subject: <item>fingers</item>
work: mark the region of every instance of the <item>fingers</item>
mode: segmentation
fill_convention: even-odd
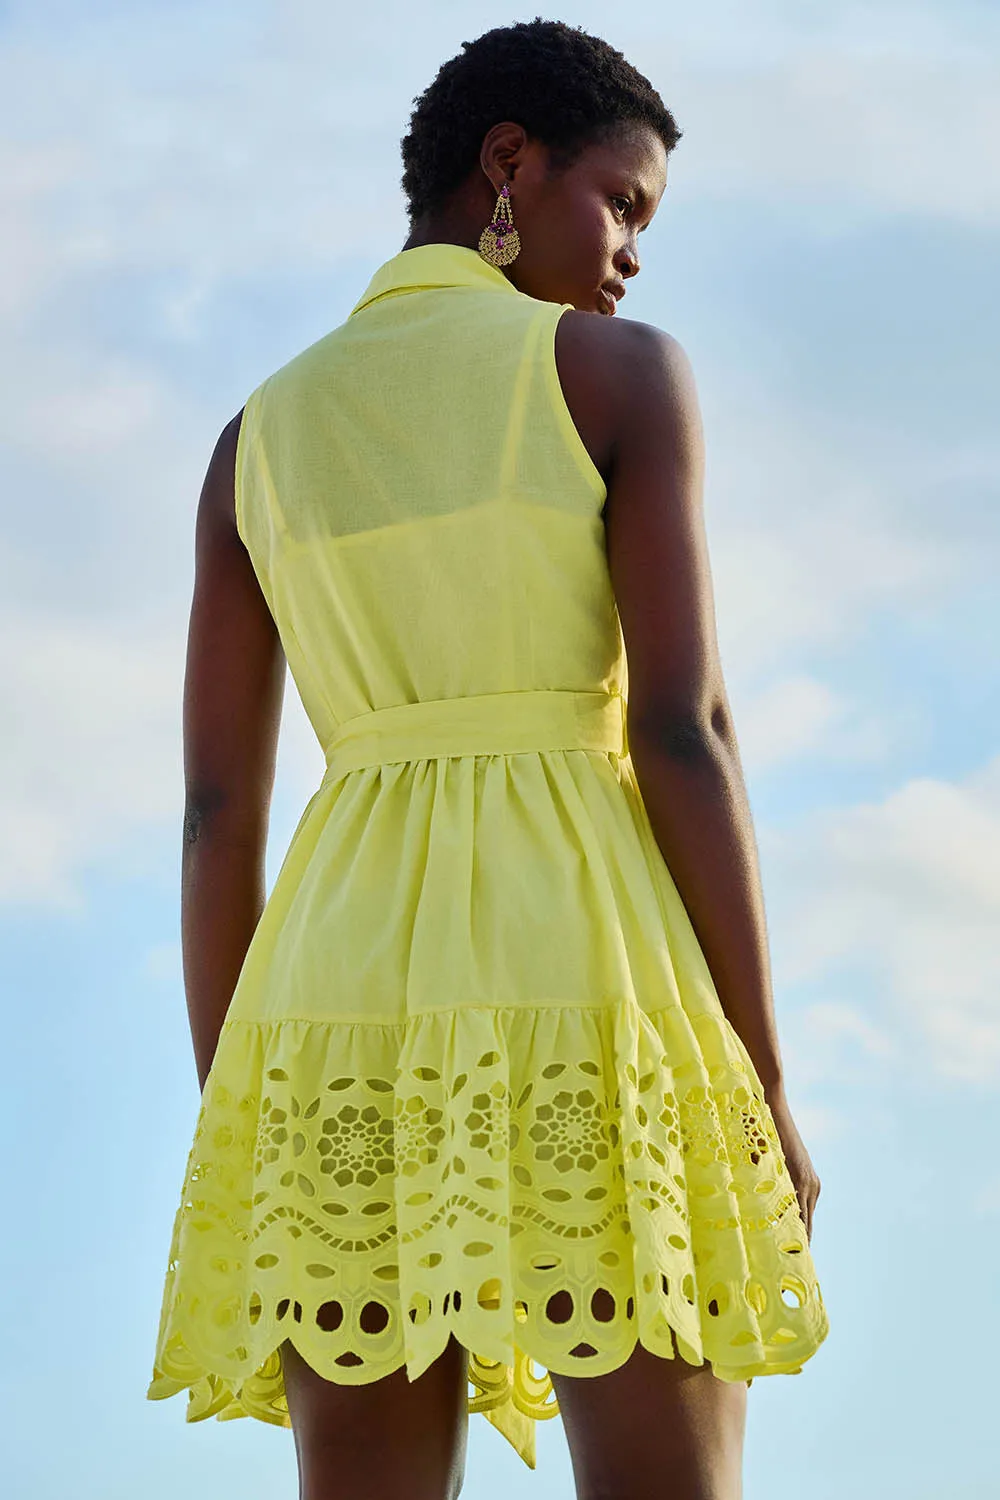
[[[817,1200],[819,1196],[821,1185],[818,1178],[814,1178],[806,1195],[806,1209],[805,1220],[807,1232],[807,1239],[811,1243],[814,1213]]]

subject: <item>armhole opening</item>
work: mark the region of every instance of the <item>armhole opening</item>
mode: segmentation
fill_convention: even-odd
[[[248,452],[252,439],[250,430],[253,417],[253,408],[257,394],[255,390],[244,403],[237,443],[234,468],[234,506],[237,531],[245,546],[249,547],[245,526],[245,520],[243,500],[243,476]]]
[[[576,426],[566,400],[560,380],[555,351],[556,331],[564,311],[572,309],[573,304],[561,304],[549,324],[545,348],[545,362],[552,408],[566,444],[581,473],[602,506],[607,499],[608,489],[602,476],[593,461]]]

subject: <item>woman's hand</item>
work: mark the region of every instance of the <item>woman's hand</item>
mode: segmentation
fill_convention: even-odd
[[[796,1192],[803,1221],[806,1227],[807,1239],[811,1241],[813,1212],[820,1192],[821,1184],[793,1119],[784,1095],[780,1094],[768,1101],[781,1144],[787,1168]]]

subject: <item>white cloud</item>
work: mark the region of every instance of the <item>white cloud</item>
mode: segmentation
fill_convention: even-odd
[[[3,145],[5,229],[5,305],[14,314],[40,304],[69,279],[101,273],[173,272],[191,283],[186,296],[233,276],[326,267],[345,254],[367,255],[374,240],[405,231],[397,148],[406,109],[405,83],[394,89],[383,48],[362,53],[352,24],[353,47],[346,47],[340,22],[332,51],[303,36],[298,50],[290,50],[288,37],[269,49],[242,24],[227,35],[202,36],[202,18],[189,11],[199,45],[178,17],[174,48],[164,51],[153,28],[143,24],[90,34],[83,50],[63,49],[55,36],[0,47],[0,92],[17,127]],[[218,49],[213,69],[203,67],[214,43]]]
[[[880,995],[875,1018],[865,1018],[883,1036],[890,1034],[918,1064],[951,1079],[990,1084],[1000,1077],[1000,763],[1000,756],[961,784],[916,777],[880,802],[824,813],[791,832],[762,831],[761,844],[768,861],[776,916],[771,923],[780,984],[822,982],[826,990],[859,986]]]
[[[864,631],[874,609],[895,609],[923,599],[949,581],[954,570],[954,552],[965,539],[957,536],[951,548],[937,546],[935,537],[903,526],[887,513],[889,496],[873,498],[870,507],[859,504],[840,490],[832,456],[827,462],[823,497],[830,507],[821,512],[802,512],[793,519],[782,509],[779,497],[790,493],[777,474],[771,506],[753,522],[735,518],[719,524],[713,538],[713,567],[721,644],[726,664],[738,673],[773,673],[822,647],[849,643]]]
[[[778,679],[751,701],[739,716],[739,737],[744,764],[749,768],[757,769],[773,765],[815,746],[843,711],[836,695],[825,685],[805,675]]]
[[[238,9],[178,16],[167,34],[124,7],[111,28],[76,20],[65,32],[13,18],[0,51],[0,84],[11,124],[0,154],[0,318],[4,319],[0,436],[18,472],[7,541],[21,551],[6,580],[2,687],[18,718],[3,748],[11,851],[0,899],[69,899],[83,865],[114,851],[179,803],[182,608],[189,585],[196,495],[216,435],[233,410],[213,416],[171,374],[144,327],[128,353],[119,333],[87,324],[90,293],[126,276],[148,290],[157,336],[192,341],[222,279],[333,266],[349,254],[372,259],[404,228],[397,147],[412,97],[466,33],[456,13],[440,12],[414,37],[402,8],[354,18],[349,37],[331,11],[308,0],[249,24]],[[995,451],[945,454],[933,447],[878,468],[870,434],[851,448],[769,397],[749,369],[721,393],[722,424],[709,436],[709,511],[722,641],[744,753],[752,768],[772,767],[809,752],[862,761],[890,753],[898,710],[876,721],[823,682],[816,654],[864,632],[876,611],[926,606],[989,554],[942,507],[920,506],[921,486],[961,473],[985,487],[998,470]],[[981,169],[995,92],[987,67],[927,18],[896,35],[856,7],[841,8],[822,57],[799,8],[771,4],[747,31],[732,6],[717,5],[630,44],[627,28],[613,39],[658,81],[656,50],[667,36],[662,88],[672,104],[674,82],[691,170],[683,191],[809,198],[818,188],[838,212],[860,202],[967,216],[965,179]],[[294,797],[315,784],[317,749],[290,687],[281,755]],[[921,158],[928,117],[949,122],[916,175],[898,159],[902,141]],[[945,147],[958,158],[949,171],[931,169]],[[933,62],[935,110],[920,95]],[[381,42],[398,33],[414,43],[387,53]],[[977,180],[988,215],[994,175]],[[199,27],[200,47],[190,48],[186,20]]]
[[[371,16],[355,14],[346,33],[340,14],[316,2],[265,9],[250,22],[238,8],[179,13],[167,34],[144,14],[123,12],[115,25],[44,29],[11,19],[0,55],[0,91],[13,123],[0,160],[5,229],[0,294],[9,312],[21,315],[65,278],[95,270],[171,269],[187,284],[165,292],[165,318],[192,316],[205,287],[233,274],[325,267],[348,255],[366,256],[404,231],[399,152],[412,101],[467,32],[450,11],[430,12],[414,34],[409,8],[390,4]],[[969,18],[910,7],[884,12],[877,27],[870,6],[852,6],[806,25],[798,7],[767,6],[747,28],[743,10],[719,3],[679,18],[658,16],[656,30],[624,21],[613,40],[658,86],[686,132],[671,168],[671,196],[798,202],[839,234],[853,213],[914,213],[990,225],[1000,222],[1000,72],[995,49],[977,45]],[[603,35],[606,18],[595,11],[589,23]]]
[[[50,347],[44,360],[37,355],[20,368],[20,398],[9,402],[0,432],[9,448],[22,447],[59,460],[84,463],[96,455],[112,452],[119,461],[124,445],[131,440],[142,441],[152,436],[158,421],[166,416],[163,383],[150,371],[119,355],[85,360],[80,352]]]
[[[80,265],[80,247],[58,232],[59,206],[82,164],[80,151],[70,138],[52,144],[0,142],[0,216],[5,228],[0,240],[0,316],[13,325],[23,319],[40,301],[50,285],[71,274]]]
[[[96,866],[132,870],[143,858],[151,834],[174,828],[179,859],[184,799],[182,705],[186,625],[180,616],[151,625],[130,617],[101,618],[9,611],[0,620],[0,700],[10,706],[0,744],[0,825],[4,830],[4,859],[0,867],[0,904],[79,908],[87,870]],[[290,677],[285,692],[268,860],[269,880],[274,878],[303,807],[318,785],[324,770],[323,755]],[[166,978],[172,971],[175,950],[166,946],[149,953],[149,974]]]
[[[188,598],[193,576],[195,516],[199,492],[215,440],[235,409],[200,407],[157,366],[155,359],[104,348],[99,337],[90,345],[81,337],[18,332],[8,337],[0,357],[0,447],[3,453],[2,480],[8,504],[4,519],[5,605],[34,612],[57,624],[82,614],[101,619],[115,611],[132,610],[133,622],[161,618]]]
[[[731,697],[742,763],[748,772],[768,770],[809,753],[813,760],[860,761],[885,759],[890,747],[885,724],[875,719],[861,720],[844,697],[819,680],[802,672],[772,679],[760,692],[731,692]]]
[[[849,1000],[820,1000],[802,1005],[780,1016],[781,1046],[789,1086],[806,1090],[815,1085],[827,1087],[833,1082],[843,1086],[862,1082],[874,1067],[881,1078],[905,1060],[905,1048],[900,1038],[864,1010],[856,996]]]
[[[847,43],[802,45],[779,61],[754,62],[744,57],[728,67],[680,64],[667,52],[664,61],[669,83],[660,85],[685,132],[671,165],[671,185],[680,202],[701,197],[717,199],[779,198],[787,204],[797,203],[834,237],[850,226],[853,214],[912,214],[989,227],[1000,225],[1000,68],[995,55],[915,56],[885,49],[868,55],[855,37]]]
[[[136,833],[173,816],[179,831],[183,807],[180,724],[183,638],[141,631],[132,625],[9,614],[0,622],[0,690],[11,720],[0,742],[0,824],[4,829],[4,858],[0,868],[0,901],[75,907],[81,898],[77,878],[88,865],[123,847]]]
[[[817,650],[849,644],[863,634],[875,613],[923,610],[970,583],[984,567],[990,546],[1000,537],[995,506],[975,515],[970,504],[946,509],[939,497],[973,483],[986,495],[1000,477],[1000,453],[993,447],[950,449],[915,431],[906,452],[887,451],[876,428],[855,430],[850,443],[819,415],[798,409],[768,388],[751,370],[732,367],[706,378],[701,404],[706,414],[706,509],[721,647],[726,671],[755,685],[814,657]]]

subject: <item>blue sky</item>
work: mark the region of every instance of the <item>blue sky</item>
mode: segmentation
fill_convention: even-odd
[[[723,653],[760,845],[790,1103],[822,1181],[812,1246],[832,1324],[827,1342],[799,1376],[755,1382],[749,1400],[745,1500],[986,1500],[1000,1459],[993,1403],[1000,1170],[994,1152],[1000,1068],[1000,721],[993,647],[998,631],[997,255],[1000,238],[1000,17],[988,4],[707,3],[544,12],[605,36],[654,81],[685,131],[626,311],[679,337],[696,370],[707,435],[706,501]],[[344,318],[375,268],[406,238],[397,146],[413,99],[466,38],[536,13],[470,4],[405,5],[70,3],[0,4],[0,438],[3,702],[0,898],[7,1042],[8,1233],[4,1236],[8,1460],[18,1497],[294,1496],[292,1435],[251,1422],[184,1424],[184,1400],[145,1402],[170,1231],[199,1100],[180,975],[181,686],[198,489],[217,434],[264,375]],[[472,1421],[466,1494],[474,1500],[526,1493],[569,1500],[574,1491],[561,1423],[542,1426],[534,1476],[480,1418]],[[272,878],[323,761],[289,685],[268,860]]]

